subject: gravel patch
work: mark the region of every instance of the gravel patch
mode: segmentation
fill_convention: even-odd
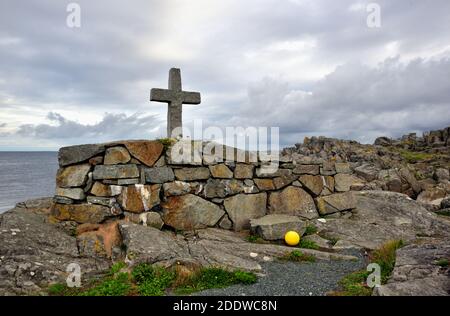
[[[363,255],[360,251],[352,250],[344,253],[358,257],[358,261],[333,260],[329,261],[319,260],[313,263],[302,263],[278,261],[266,262],[261,264],[266,276],[259,277],[258,282],[252,285],[237,285],[222,289],[213,289],[195,293],[196,296],[323,296],[328,292],[337,289],[339,281],[345,276],[351,273],[366,268],[366,263]]]

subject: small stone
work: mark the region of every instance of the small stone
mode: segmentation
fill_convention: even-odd
[[[237,179],[249,179],[253,178],[254,167],[253,165],[241,164],[236,164],[236,166],[234,172],[234,177]]]
[[[173,181],[175,182],[165,183],[163,185],[164,196],[178,196],[190,193],[191,189],[191,187],[189,183],[180,181]]]
[[[186,181],[207,180],[210,176],[210,172],[208,168],[204,167],[193,167],[191,168],[186,168],[176,169],[174,170],[177,180]]]
[[[294,168],[293,173],[296,174],[301,174],[318,175],[320,171],[319,165],[298,165]]]
[[[271,190],[275,190],[275,187],[273,179],[268,178],[264,179],[261,179],[255,178],[254,181],[259,190],[264,191]]]
[[[87,176],[91,167],[89,164],[83,164],[81,165],[77,165],[71,166],[64,168],[59,169],[56,178],[56,182],[57,186],[62,188],[79,187],[83,186],[86,182]]]
[[[126,164],[127,163],[131,160],[131,157],[128,151],[123,147],[118,146],[116,147],[112,147],[107,149],[105,154],[104,163],[106,165]]]
[[[253,252],[251,252],[250,255],[250,257],[255,258],[259,255],[258,254]]]
[[[89,171],[86,183],[83,190],[84,190],[85,193],[89,192],[91,190],[93,183],[93,174],[94,173],[90,172]]]
[[[145,168],[144,171],[145,177],[145,181],[148,183],[153,183],[160,184],[174,181],[175,176],[173,171],[172,168],[168,167],[154,167],[152,168]]]
[[[348,163],[335,163],[335,169],[337,174],[342,174],[340,173],[346,174],[350,174],[351,172],[350,164]]]
[[[210,171],[212,176],[215,178],[226,179],[231,179],[233,176],[233,172],[224,164],[219,164],[217,165],[210,165],[209,168]]]
[[[133,179],[118,179],[117,181],[117,185],[128,185],[139,184],[139,179],[135,178]]]
[[[85,195],[83,189],[79,188],[69,188],[71,189],[63,188],[56,188],[56,195],[59,196],[69,198],[75,200],[83,200],[85,199]]]
[[[139,215],[140,220],[144,226],[148,226],[160,229],[164,226],[164,223],[162,219],[160,214],[156,212],[146,212],[148,213],[143,213]]]
[[[227,215],[225,215],[219,222],[219,227],[226,230],[231,230],[233,228],[233,224]]]
[[[122,190],[121,186],[112,185],[108,185],[102,184],[103,183],[96,181],[98,182],[95,182],[91,190],[91,194],[96,195],[94,196],[107,197],[116,196],[120,194]]]
[[[284,239],[285,234],[289,231],[293,231],[297,232],[300,236],[304,234],[306,227],[305,222],[301,220],[296,216],[292,216],[280,214],[272,214],[256,219],[251,219],[250,224],[252,232],[256,233],[261,237],[266,240],[280,240]]]
[[[116,199],[114,198],[104,197],[88,196],[87,198],[87,202],[93,204],[97,204],[106,206],[110,207],[114,205],[116,203]]]
[[[95,180],[102,179],[112,179],[135,178],[139,178],[139,171],[136,165],[130,164],[128,165],[112,165],[108,166],[104,165],[97,165],[94,170],[93,177]]]
[[[64,204],[72,204],[75,202],[71,199],[66,197],[59,196],[55,196],[54,195],[53,200],[55,203]]]
[[[103,156],[97,156],[92,158],[88,160],[89,164],[93,165],[94,166],[100,164],[102,164],[104,159]]]

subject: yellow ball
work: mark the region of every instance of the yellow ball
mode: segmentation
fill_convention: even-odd
[[[285,238],[284,238],[287,245],[291,246],[295,246],[299,244],[300,240],[300,236],[297,232],[293,231],[290,231],[285,234]]]

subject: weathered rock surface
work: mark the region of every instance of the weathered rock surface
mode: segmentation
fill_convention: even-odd
[[[163,152],[164,148],[163,144],[158,141],[126,141],[122,143],[127,148],[131,155],[149,167],[152,167],[155,163],[160,157]]]
[[[56,188],[55,196],[56,195],[57,196],[69,198],[75,200],[81,200],[85,199],[85,195],[83,189],[79,188]]]
[[[442,267],[438,265],[439,260],[449,260],[450,256],[450,239],[438,240],[431,239],[421,243],[408,245],[396,251],[396,263],[391,277],[387,284],[379,287],[374,290],[374,295],[387,296],[448,296],[450,292],[450,280],[448,267]]]
[[[131,185],[123,188],[121,193],[118,197],[118,201],[122,208],[127,211],[135,213],[140,213],[144,212],[149,211],[154,207],[160,203],[160,191],[161,185],[156,184],[154,185],[145,185],[137,184],[135,185]]]
[[[233,223],[233,228],[235,231],[239,231],[250,228],[250,219],[259,218],[266,215],[266,211],[267,193],[261,193],[257,194],[241,194],[231,197],[224,199],[224,206],[227,213]]]
[[[55,218],[61,221],[74,221],[78,223],[100,223],[109,217],[116,215],[111,213],[111,208],[105,206],[93,204],[59,204],[55,203],[51,210],[51,215]]]
[[[168,167],[164,166],[163,167],[159,167],[149,168],[144,169],[145,179],[146,183],[155,183],[160,184],[168,182],[174,181],[175,176],[172,169]]]
[[[285,215],[279,214],[271,214],[260,218],[250,220],[251,231],[257,234],[261,237],[266,240],[280,240],[284,239],[285,234],[289,231],[295,231],[301,236],[303,235],[306,229],[306,223],[296,216]]]
[[[215,226],[225,213],[218,205],[191,194],[180,196],[175,196],[169,197],[166,201],[162,203],[163,211],[163,219],[166,224],[176,229],[183,230],[192,230]]]
[[[224,164],[219,164],[217,165],[213,165],[209,166],[209,167],[211,174],[214,178],[227,179],[231,179],[233,176],[233,172]]]
[[[93,177],[95,180],[102,179],[112,179],[135,178],[139,178],[139,170],[135,164],[129,164],[127,165],[96,165],[93,173]]]
[[[102,144],[91,144],[87,145],[82,145],[66,147],[60,148],[58,158],[60,166],[64,166],[85,161],[92,157],[105,151],[105,146]]]
[[[299,180],[302,184],[305,189],[310,192],[315,196],[319,196],[323,189],[323,180],[322,176],[303,175],[299,177]]]
[[[83,273],[83,281],[90,277],[100,274],[109,268],[111,261],[100,258],[89,258],[81,256],[78,251],[76,239],[54,225],[47,223],[46,208],[38,208],[31,210],[24,207],[19,207],[0,215],[0,295],[34,295],[45,294],[48,285],[54,283],[62,283],[66,281],[67,275],[66,270],[69,264],[74,263],[79,264]]]
[[[353,215],[349,218],[342,217],[336,218],[327,218],[325,223],[317,221],[314,223],[319,229],[326,234],[354,245],[370,249],[376,249],[385,242],[389,240],[396,240],[401,239],[407,242],[415,239],[419,236],[446,236],[450,235],[450,225],[442,220],[436,215],[428,211],[415,201],[403,194],[383,191],[365,191],[361,192],[353,192],[356,205],[356,208],[352,211]]]
[[[254,165],[240,164],[236,164],[236,166],[234,172],[234,177],[237,179],[249,179],[253,178]]]
[[[76,187],[80,187],[84,185],[87,179],[88,174],[91,166],[88,164],[81,164],[59,169],[57,173],[56,179],[56,183],[58,187],[65,188]]]
[[[362,180],[352,175],[343,173],[341,174],[338,173],[334,178],[335,182],[335,190],[338,192],[345,192],[350,191],[351,187],[357,185],[363,185],[364,183]]]
[[[327,196],[317,198],[317,205],[320,215],[326,215],[353,209],[356,207],[356,203],[353,192],[342,193],[334,194]]]
[[[186,181],[207,180],[210,176],[210,172],[208,168],[204,167],[200,167],[198,168],[186,168],[176,169],[174,170],[177,180]]]
[[[279,257],[291,252],[292,248],[284,246],[267,244],[255,244],[247,242],[240,236],[230,231],[212,228],[200,230],[193,236],[184,236],[165,231],[160,231],[153,228],[128,223],[119,226],[124,239],[127,255],[127,260],[132,264],[143,262],[156,263],[167,266],[186,263],[204,266],[211,266],[259,272],[262,270],[260,263],[264,261],[264,257],[271,259]],[[313,255],[322,260],[339,259],[344,260],[352,260],[356,257],[307,249],[301,251],[305,253]],[[256,252],[256,257],[252,256]]]
[[[269,207],[270,205],[269,213],[274,214],[283,214],[288,215],[299,216],[306,219],[313,219],[318,217],[318,215],[314,201],[310,195],[300,188],[294,187],[288,187],[280,192],[274,192],[270,194],[269,199]]]
[[[124,164],[128,163],[131,159],[131,157],[129,153],[124,147],[116,146],[117,147],[112,147],[107,149],[105,155],[103,164],[107,165]]]

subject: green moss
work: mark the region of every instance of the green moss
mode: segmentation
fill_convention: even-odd
[[[449,209],[446,209],[442,210],[436,211],[436,214],[443,216],[450,216],[450,211]]]
[[[404,160],[405,159],[408,163],[416,163],[421,161],[433,159],[435,156],[432,154],[420,152],[416,152],[405,150],[401,149],[403,150],[400,150],[400,154]]]
[[[440,259],[436,264],[441,267],[444,267],[445,268],[449,266],[449,260],[447,259]]]
[[[315,262],[316,260],[315,256],[306,254],[298,250],[295,250],[283,256],[278,259],[282,260],[298,262]]]
[[[190,278],[183,284],[179,285],[175,290],[175,294],[188,294],[208,289],[217,288],[221,288],[228,287],[235,284],[246,284],[246,285],[255,283],[257,279],[256,275],[252,273],[243,271],[237,271],[233,272],[229,271],[219,268],[204,268]]]
[[[66,284],[58,283],[57,284],[53,284],[48,287],[47,290],[48,294],[51,296],[72,296],[77,295],[78,291],[78,289],[76,288],[69,288]]]
[[[335,291],[334,295],[341,296],[371,296],[373,290],[367,286],[366,281],[370,273],[366,271],[362,270],[350,274],[343,278],[338,284],[342,287],[342,291],[336,292]]]
[[[319,247],[316,242],[308,240],[301,239],[299,244],[298,246],[299,248],[312,249],[319,249]]]
[[[159,141],[164,147],[164,151],[165,151],[174,144],[176,143],[176,139],[170,138],[160,138],[162,139],[157,139],[157,141]]]
[[[305,236],[312,235],[317,233],[317,227],[314,225],[311,224],[307,226],[304,234]]]

